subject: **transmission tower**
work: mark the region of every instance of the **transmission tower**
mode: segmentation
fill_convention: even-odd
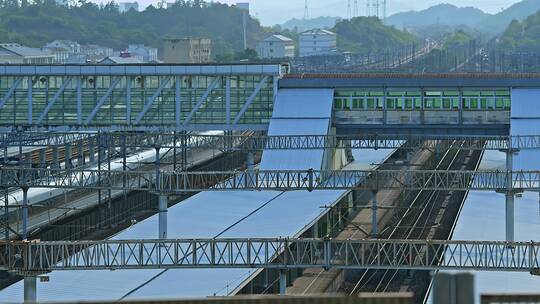
[[[358,0],[354,0],[354,4],[353,17],[359,17],[359,13]]]
[[[383,20],[386,19],[387,5],[387,0],[366,0],[366,16],[375,16]]]
[[[309,11],[308,0],[305,0],[304,15],[303,19],[306,20],[310,19],[309,18]]]
[[[351,4],[351,0],[348,0],[347,3],[347,19],[351,19],[352,17]]]

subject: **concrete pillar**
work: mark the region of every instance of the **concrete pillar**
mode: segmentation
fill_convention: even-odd
[[[68,144],[65,144],[64,158],[65,164],[66,169],[71,169],[72,167],[72,161],[71,163],[72,155],[72,147],[71,143],[66,143]]]
[[[279,294],[283,296],[284,295],[286,295],[287,279],[287,270],[283,269],[280,269],[279,272]]]
[[[59,150],[57,146],[54,146],[52,149],[52,155],[53,153],[52,160],[52,168],[58,169],[60,168],[59,155]]]
[[[77,166],[80,167],[84,165],[85,158],[84,155],[84,144],[82,140],[79,140],[77,146]]]
[[[255,166],[254,153],[252,152],[248,152],[247,159],[247,165],[248,175],[250,179],[250,186],[253,187],[255,186],[255,181],[254,183],[255,177]]]
[[[456,273],[454,276],[455,280],[456,302],[458,304],[475,304],[475,290],[474,275],[470,273]]]
[[[46,154],[46,150],[44,149],[40,149],[39,152],[39,167],[40,169],[44,169],[47,167]],[[39,173],[39,177],[43,177],[45,172],[43,171],[45,170],[40,170]]]
[[[378,226],[377,213],[378,209],[377,204],[376,191],[373,191],[372,194],[371,202],[372,218],[372,222],[371,237],[374,239],[378,237]]]
[[[36,303],[37,301],[37,277],[28,276],[24,278],[24,303]]]
[[[168,204],[168,200],[167,196],[161,195],[159,196],[158,207],[159,216],[158,233],[158,238],[161,239],[167,239],[167,224]]]
[[[455,288],[452,275],[448,273],[437,273],[434,278],[433,289],[433,304],[456,304],[455,299]]]
[[[88,147],[89,161],[90,163],[94,163],[95,161],[95,149],[94,138],[92,137],[89,138]]]
[[[514,203],[514,195],[512,187],[512,176],[510,173],[513,169],[513,152],[510,150],[506,152],[506,168],[508,173],[507,176],[507,191],[505,196],[506,200],[506,214],[505,218],[506,234],[506,241],[511,242],[515,241],[514,228],[514,220],[515,216],[514,214],[515,210]]]
[[[28,204],[28,188],[24,187],[22,189],[23,193],[22,210],[22,231],[21,236],[24,241],[28,238],[27,226],[28,228],[28,219],[29,215]]]

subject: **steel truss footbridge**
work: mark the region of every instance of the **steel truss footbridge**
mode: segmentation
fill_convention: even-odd
[[[27,192],[29,188],[151,191],[160,195],[160,204],[167,195],[204,191],[319,190],[352,189],[376,191],[383,189],[497,191],[506,194],[507,212],[506,242],[297,239],[240,239],[87,241],[65,242],[8,241],[0,244],[0,269],[31,277],[54,270],[74,270],[164,268],[309,268],[452,269],[538,272],[540,260],[538,244],[514,242],[513,223],[514,196],[522,191],[540,191],[540,171],[513,169],[513,158],[521,153],[537,153],[540,148],[540,134],[520,128],[523,121],[540,122],[540,113],[523,110],[540,96],[539,74],[364,75],[289,75],[287,64],[246,64],[242,65],[10,65],[0,66],[0,186],[7,211],[7,192],[15,188],[24,191],[22,206],[23,223],[28,220]],[[253,153],[260,150],[351,149],[419,149],[497,150],[507,153],[506,170],[474,171],[371,170],[287,170],[275,171],[255,170],[220,172],[186,172],[181,169],[163,170],[160,158],[164,150],[213,149]],[[285,90],[324,88],[332,90],[332,131],[327,135],[308,135],[268,136],[266,132],[274,110],[274,102]],[[126,164],[127,150],[155,149],[156,159],[152,170],[132,170]],[[40,162],[32,162],[27,153],[40,150]],[[123,165],[111,169],[111,155],[117,155]],[[78,150],[79,164],[71,165],[72,147]],[[47,149],[51,151],[55,163],[48,163],[44,156]],[[59,149],[64,149],[65,165],[59,166]],[[198,132],[219,130],[217,135],[206,135]],[[94,165],[80,166],[88,157]]]

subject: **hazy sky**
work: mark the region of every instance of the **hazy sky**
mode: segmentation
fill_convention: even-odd
[[[258,17],[264,25],[272,25],[277,23],[281,23],[294,17],[301,18],[304,13],[304,0],[213,0],[231,4],[238,2],[250,2],[252,7],[252,15]],[[417,10],[425,9],[430,6],[442,3],[450,3],[459,6],[474,6],[490,13],[495,13],[515,3],[521,0],[417,0],[387,0],[388,14],[390,15],[400,11]],[[311,17],[324,16],[341,16],[345,17],[347,14],[347,0],[308,0],[309,4]],[[357,0],[359,4],[360,14],[365,14],[365,4],[366,0]],[[149,4],[159,2],[156,0],[138,0],[143,7]],[[117,0],[118,3],[130,0]],[[172,2],[172,0],[167,0],[167,2]]]

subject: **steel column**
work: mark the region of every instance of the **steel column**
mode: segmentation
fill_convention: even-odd
[[[161,195],[159,197],[158,207],[159,217],[158,239],[167,239],[167,224],[168,204],[168,200],[167,196]]]
[[[37,301],[37,278],[34,276],[25,276],[24,279],[24,303],[36,303]]]
[[[54,146],[52,149],[53,158],[52,161],[52,168],[60,168],[59,155],[59,150],[57,146]]]
[[[254,182],[255,172],[255,166],[254,153],[252,152],[248,152],[247,159],[247,167],[248,177],[250,182],[250,186],[255,186]]]
[[[226,123],[228,126],[231,122],[231,78],[230,76],[226,76],[225,78],[226,82],[226,88],[225,101],[226,107],[225,105],[226,111]]]
[[[95,138],[94,137],[90,137],[89,139],[88,146],[89,161],[90,163],[94,163],[95,161],[95,147],[94,142]]]
[[[282,295],[286,295],[287,279],[287,270],[285,269],[280,269],[279,272],[279,294]]]
[[[514,195],[512,187],[512,183],[513,181],[511,173],[513,169],[513,150],[506,150],[506,168],[508,173],[506,182],[507,186],[507,191],[505,195],[506,203],[505,201],[506,207],[505,216],[506,236],[506,240],[510,242],[510,241],[514,241],[515,237],[514,226],[515,212],[514,199]]]
[[[31,125],[33,121],[33,77],[31,76],[29,76],[27,82],[27,86],[28,86],[27,90],[28,108],[28,124]]]
[[[131,96],[132,78],[128,76],[126,78],[126,123],[129,127],[131,124]]]
[[[378,236],[378,224],[377,213],[378,209],[377,204],[377,200],[376,196],[377,192],[376,191],[372,191],[371,205],[372,213],[371,237],[375,240]]]
[[[72,160],[72,150],[71,143],[66,143],[65,147],[64,156],[64,160],[66,169],[71,169],[72,167],[71,158]]]
[[[39,166],[41,169],[45,169],[47,166],[46,153],[45,149],[40,149],[39,152]],[[44,176],[45,174],[44,170],[41,170],[39,174],[40,177]]]
[[[179,128],[181,127],[181,111],[182,107],[181,98],[181,86],[182,76],[176,76],[175,79],[175,115],[176,127]]]
[[[77,102],[77,123],[78,125],[82,125],[83,114],[81,113],[83,112],[82,105],[82,77],[77,77],[77,84],[76,82],[77,90],[77,97],[76,95]]]
[[[84,165],[85,158],[84,155],[84,144],[82,140],[79,140],[77,144],[77,166],[80,167]]]
[[[29,209],[28,202],[28,190],[27,186],[22,188],[23,193],[22,210],[22,229],[21,238],[25,241],[28,237],[28,230],[27,232],[28,222],[29,212],[28,207]]]

